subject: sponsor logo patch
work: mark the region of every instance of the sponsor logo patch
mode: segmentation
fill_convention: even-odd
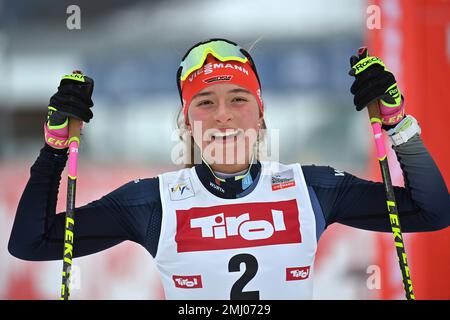
[[[307,266],[303,267],[298,267],[286,268],[286,281],[300,280],[304,280],[308,278],[309,278],[310,272],[310,266]]]
[[[183,276],[173,275],[172,278],[176,287],[179,288],[191,289],[198,288],[202,288],[202,283],[201,276],[199,275],[187,276]]]
[[[203,82],[208,83],[216,82],[221,81],[232,81],[230,80],[234,77],[231,75],[219,75],[221,76],[217,76],[209,78],[203,80]]]
[[[195,71],[188,77],[188,81],[191,82],[199,75],[204,73],[206,75],[214,72],[214,69],[232,69],[237,70],[241,72],[245,75],[247,76],[249,75],[249,71],[245,68],[236,64],[229,63],[223,64],[225,63],[209,63],[202,66],[204,67]]]
[[[210,181],[210,186],[215,189],[221,192],[221,193],[225,193],[225,190],[221,187],[219,185],[215,184],[214,183]]]
[[[286,201],[223,205],[203,208],[197,207],[186,210],[176,210],[177,226],[175,240],[177,244],[177,252],[185,252],[228,249],[292,243],[301,243],[299,215],[296,199]]]
[[[295,182],[293,169],[290,169],[285,171],[273,174],[272,177],[272,191],[279,190],[287,188],[296,186]]]

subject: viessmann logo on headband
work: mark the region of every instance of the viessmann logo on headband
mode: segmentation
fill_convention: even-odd
[[[284,201],[274,202],[264,202],[248,204],[234,204],[209,207],[196,207],[186,210],[176,210],[177,226],[175,240],[177,244],[177,252],[189,252],[211,250],[218,250],[271,245],[302,242],[300,230],[299,215],[296,199]]]
[[[248,76],[249,75],[249,71],[245,68],[241,66],[235,64],[227,63],[207,63],[200,69],[194,72],[188,77],[188,81],[191,82],[199,75],[204,73],[206,75],[211,73],[216,69],[234,69],[240,71],[244,74]]]

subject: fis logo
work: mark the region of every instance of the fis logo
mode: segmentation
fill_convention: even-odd
[[[202,288],[202,284],[201,277],[200,275],[188,276],[179,276],[173,275],[172,278],[176,287],[179,288],[191,289],[198,288]]]
[[[171,200],[180,200],[188,198],[194,196],[194,194],[192,186],[189,179],[186,179],[183,181],[172,184],[169,184],[170,196]]]
[[[288,201],[261,203],[225,205],[206,208],[192,208],[188,210],[180,210],[176,211],[177,219],[177,232],[175,237],[178,252],[185,252],[209,250],[216,250],[259,246],[290,243],[300,243],[301,239],[298,208],[296,200],[286,200]]]
[[[182,183],[183,184],[177,184],[173,187],[171,189],[172,192],[175,192],[180,191],[180,194],[183,195],[183,192],[186,190],[190,190],[190,189],[186,184]]]
[[[305,266],[307,267],[302,267],[286,268],[286,281],[300,280],[304,280],[308,278],[309,278],[310,270],[310,266]]]

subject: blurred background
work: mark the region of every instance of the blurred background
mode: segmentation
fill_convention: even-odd
[[[177,142],[172,136],[180,103],[175,80],[180,59],[193,44],[208,38],[221,37],[233,40],[249,50],[255,60],[261,80],[268,128],[280,130],[280,162],[329,165],[367,179],[380,180],[367,114],[355,112],[350,91],[349,58],[361,45],[368,45],[370,52],[380,56],[395,74],[407,99],[407,112],[413,114],[422,125],[424,141],[448,182],[450,173],[449,135],[444,123],[437,124],[431,115],[449,116],[450,36],[450,2],[445,0],[338,0],[274,0],[242,1],[238,0],[96,1],[50,1],[0,0],[0,166],[0,299],[58,299],[62,262],[25,262],[11,256],[6,249],[17,205],[28,178],[30,168],[44,144],[43,129],[48,101],[57,88],[61,76],[78,68],[95,80],[93,118],[83,131],[77,191],[77,206],[96,199],[133,179],[149,177],[179,168],[172,163],[171,152]],[[316,265],[314,298],[319,299],[400,299],[404,296],[392,236],[332,225],[320,240]],[[164,295],[152,257],[142,247],[130,242],[125,242],[107,251],[75,260],[76,287],[72,292],[73,299],[163,299]],[[450,281],[442,279],[450,267],[449,232],[445,230],[421,235],[407,235],[405,239],[417,298],[450,299]],[[401,173],[393,153],[389,155],[394,183],[402,185]],[[58,209],[64,211],[66,183],[62,178]],[[76,5],[80,12],[79,28],[72,29],[74,18],[70,5]],[[375,272],[380,278],[380,286],[368,285]]]

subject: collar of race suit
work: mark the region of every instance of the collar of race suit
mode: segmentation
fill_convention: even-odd
[[[250,165],[250,167],[240,174],[234,175],[229,177],[225,177],[221,174],[213,171],[206,162],[202,161],[202,163],[195,166],[196,173],[204,187],[213,194],[218,197],[226,199],[234,199],[242,197],[249,193],[255,186],[259,178],[261,170],[261,163],[257,161]]]

